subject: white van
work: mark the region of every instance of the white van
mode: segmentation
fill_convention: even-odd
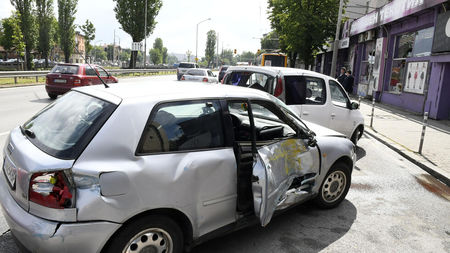
[[[233,66],[228,69],[223,80],[223,84],[242,86],[263,90],[282,100],[290,107],[303,119],[332,129],[345,135],[356,144],[364,130],[364,121],[363,116],[359,110],[359,104],[355,102],[351,102],[346,92],[336,79],[330,77],[319,73],[301,69],[278,67],[238,66]]]

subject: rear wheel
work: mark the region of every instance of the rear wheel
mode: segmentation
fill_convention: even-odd
[[[183,235],[179,226],[172,220],[164,216],[154,215],[138,219],[122,228],[111,240],[108,246],[103,252],[132,253],[145,253],[149,252],[160,253],[179,253],[183,251]]]
[[[322,208],[331,208],[335,207],[341,203],[347,194],[351,183],[351,170],[350,166],[342,162],[338,162],[331,167],[326,176],[320,187],[318,196],[313,200],[317,205]]]
[[[57,98],[57,95],[53,94],[49,94],[47,95],[51,98],[49,99],[53,99],[53,100]]]

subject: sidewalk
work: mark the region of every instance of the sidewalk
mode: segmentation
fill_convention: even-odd
[[[364,117],[365,123],[365,131],[386,145],[431,174],[446,184],[450,186],[450,120],[439,121],[428,119],[428,125],[426,129],[423,147],[422,151],[422,155],[418,153],[422,129],[423,116],[418,115],[382,104],[376,102],[373,123],[373,128],[370,128],[371,113],[372,105],[370,100],[361,100],[360,109]]]

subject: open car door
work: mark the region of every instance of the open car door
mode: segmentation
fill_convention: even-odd
[[[308,146],[307,140],[301,139],[292,124],[287,118],[282,111],[270,106],[267,104],[253,104],[259,102],[251,102],[251,117],[253,118],[256,135],[256,152],[254,160],[252,182],[253,199],[255,215],[259,218],[262,226],[266,226],[270,221],[275,211],[288,207],[303,200],[309,196],[316,177],[319,173],[320,159],[317,147]],[[283,131],[276,130],[281,128]],[[273,131],[278,131],[278,134]]]

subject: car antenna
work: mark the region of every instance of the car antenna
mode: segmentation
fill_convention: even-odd
[[[105,88],[109,88],[109,87],[105,82],[100,76],[94,68],[90,65],[88,61],[86,61],[85,57],[79,52],[78,47],[78,42],[79,44],[77,36],[75,34],[75,49],[77,52],[89,66],[92,70],[94,70],[95,73],[97,77],[98,77],[105,87]]]

